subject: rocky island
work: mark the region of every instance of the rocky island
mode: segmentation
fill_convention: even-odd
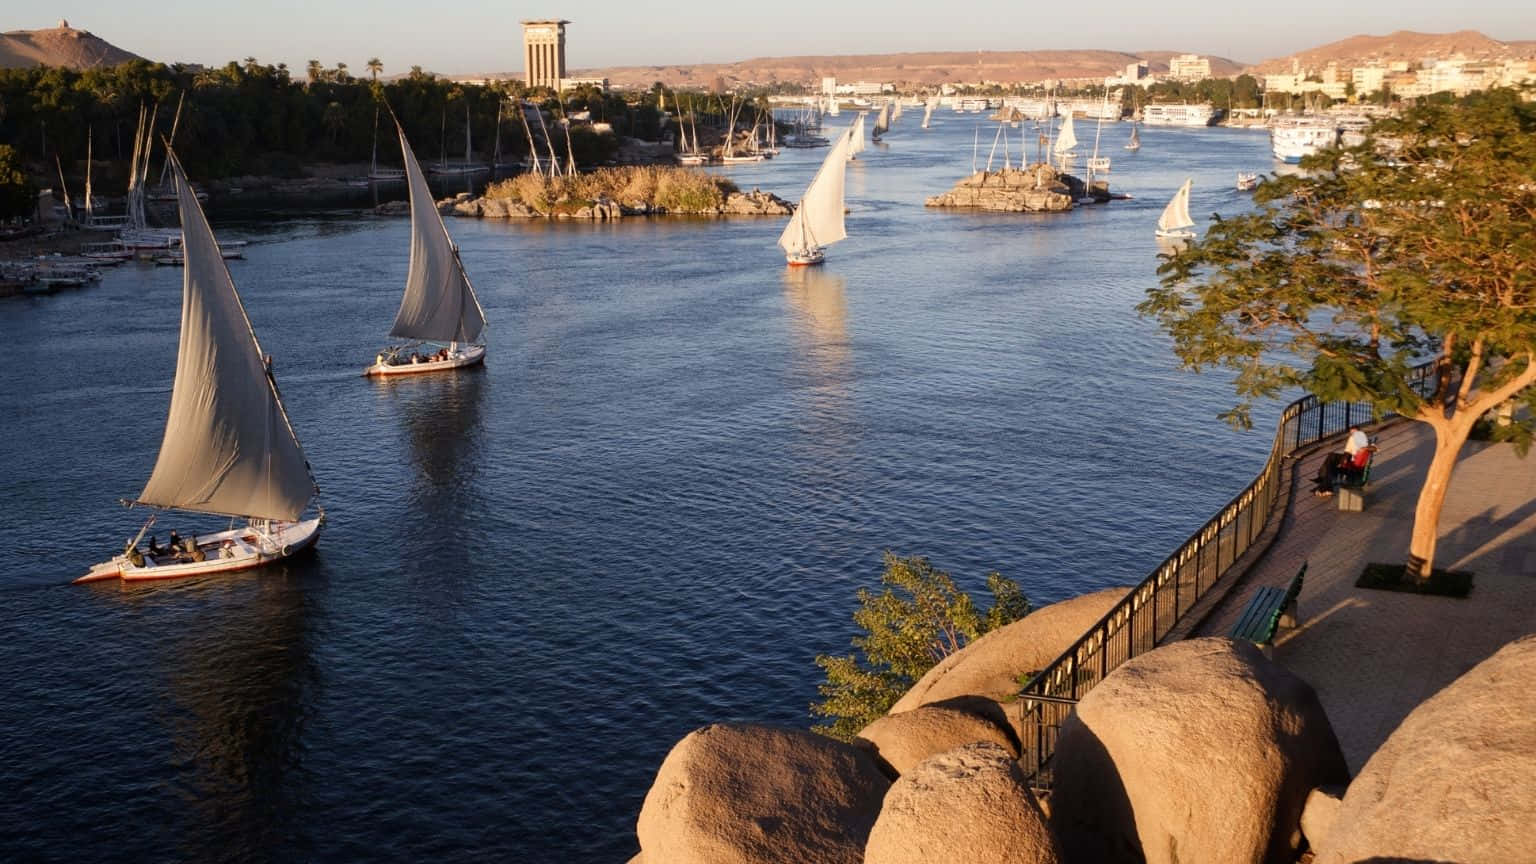
[[[784,216],[794,212],[790,203],[773,194],[756,189],[743,193],[732,181],[704,172],[665,166],[619,166],[571,176],[550,177],[528,173],[493,183],[478,198],[467,193],[439,202],[440,211],[463,217],[500,218],[616,219],[628,216],[655,215],[711,215]]]
[[[968,208],[1002,212],[1059,212],[1071,210],[1079,198],[1091,197],[1100,202],[1110,200],[1107,181],[1094,181],[1090,190],[1081,178],[1063,173],[1046,163],[1036,163],[1025,168],[977,172],[961,180],[948,192],[926,198],[925,207]]]

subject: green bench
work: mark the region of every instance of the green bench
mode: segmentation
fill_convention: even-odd
[[[1229,633],[1229,637],[1235,640],[1249,641],[1259,646],[1266,656],[1271,655],[1274,636],[1280,626],[1295,627],[1297,622],[1297,602],[1308,564],[1304,563],[1286,589],[1267,585],[1258,589]]]

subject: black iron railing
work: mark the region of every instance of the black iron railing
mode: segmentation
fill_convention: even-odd
[[[1310,395],[1288,405],[1282,413],[1268,460],[1255,480],[1185,542],[1064,653],[1027,682],[1016,700],[1021,715],[1022,765],[1039,789],[1050,786],[1049,766],[1059,729],[1077,701],[1115,668],[1135,656],[1152,650],[1258,539],[1287,479],[1283,463],[1297,452],[1374,418],[1369,402],[1322,402]],[[1432,383],[1432,363],[1414,368],[1411,383],[1423,395]]]

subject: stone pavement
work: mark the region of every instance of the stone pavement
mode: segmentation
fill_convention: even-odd
[[[1440,522],[1436,567],[1473,571],[1475,584],[1468,599],[1433,597],[1355,588],[1354,584],[1366,562],[1398,562],[1406,559],[1418,489],[1433,451],[1433,433],[1423,424],[1396,420],[1374,431],[1380,444],[1362,512],[1337,512],[1334,498],[1320,499],[1310,494],[1311,480],[1329,447],[1302,458],[1291,501],[1274,544],[1194,629],[1193,635],[1225,635],[1258,585],[1285,586],[1305,560],[1310,564],[1299,601],[1300,626],[1280,632],[1274,657],[1314,685],[1335,729],[1351,772],[1356,772],[1413,708],[1513,639],[1536,631],[1536,450],[1521,460],[1510,445],[1468,442],[1457,465]]]

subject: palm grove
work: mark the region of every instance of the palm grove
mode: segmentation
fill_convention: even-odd
[[[1160,269],[1162,280],[1139,308],[1167,329],[1179,360],[1190,369],[1231,369],[1239,402],[1227,419],[1246,426],[1252,401],[1304,389],[1324,399],[1368,402],[1379,416],[1391,411],[1433,429],[1435,446],[1418,499],[1404,579],[1428,581],[1434,562],[1439,518],[1458,455],[1478,424],[1486,425],[1491,436],[1529,448],[1536,395],[1536,106],[1512,90],[1497,90],[1460,100],[1433,100],[1375,125],[1361,146],[1327,150],[1302,162],[1305,172],[1261,185],[1253,212],[1214,221],[1202,239],[1170,256]]]
[[[562,94],[509,81],[480,85],[454,82],[416,68],[392,80],[380,77],[384,67],[375,59],[366,63],[366,77],[354,77],[343,63],[330,68],[312,60],[303,74],[248,58],[216,68],[158,64],[141,60],[81,71],[56,67],[0,70],[0,140],[12,145],[14,164],[30,166],[34,178],[51,184],[57,162],[70,183],[80,182],[90,141],[99,183],[107,189],[124,182],[140,105],[155,110],[157,136],[169,134],[178,100],[186,96],[174,143],[191,177],[210,178],[244,175],[299,177],[305,165],[318,162],[364,162],[370,158],[383,102],[392,107],[422,158],[463,154],[467,117],[472,142],[482,158],[490,153],[501,114],[501,148],[510,159],[527,153],[529,132],[510,100],[530,100],[554,120],[583,111],[618,135],[656,141],[664,133],[664,108],[679,105],[678,94],[657,88],[621,95],[585,86]],[[613,157],[618,138],[578,125],[570,127],[571,149],[579,166],[598,165]],[[698,108],[700,126],[717,119],[725,110],[716,97],[689,93],[681,100]],[[542,134],[535,119],[530,134]],[[565,141],[555,141],[563,156]]]

